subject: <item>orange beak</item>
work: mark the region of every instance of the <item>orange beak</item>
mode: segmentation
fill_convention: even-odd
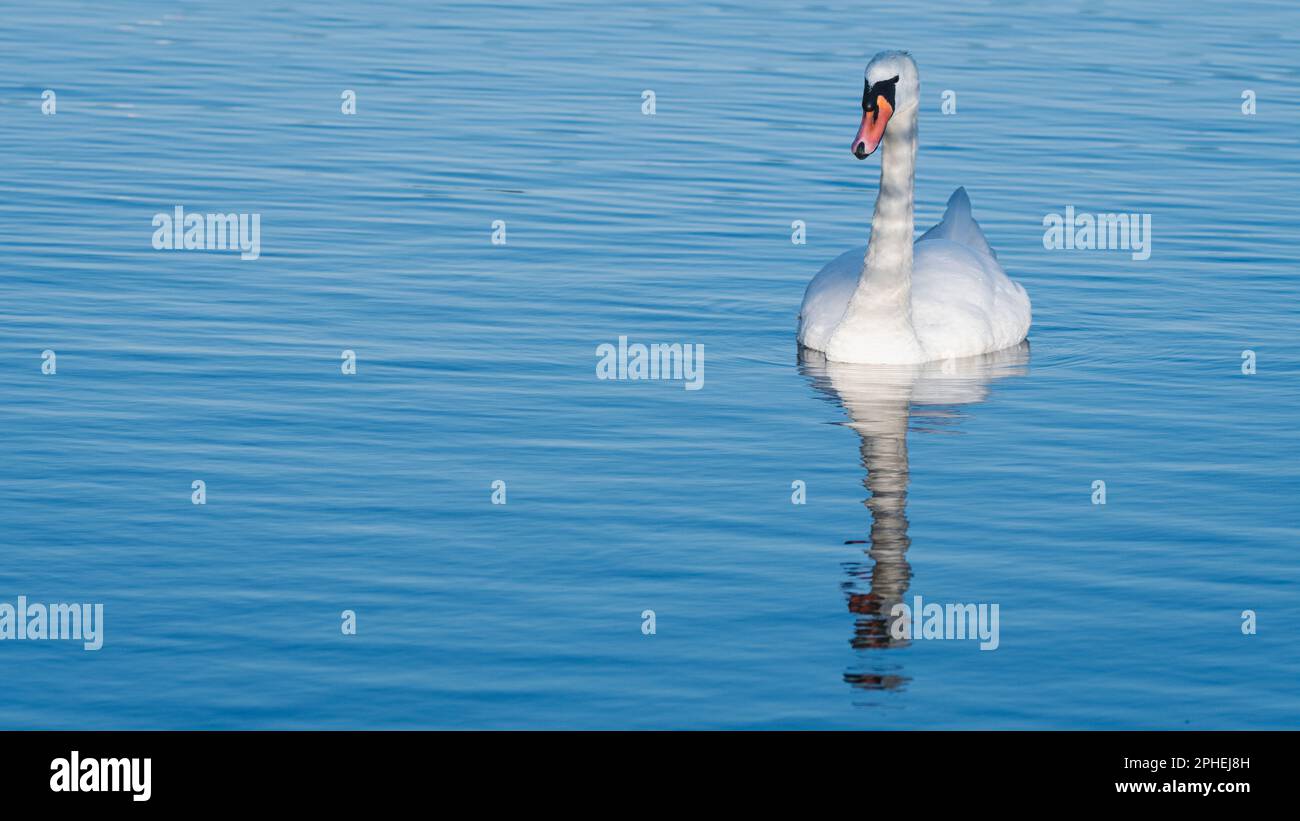
[[[875,110],[868,112],[864,112],[860,127],[851,146],[852,151],[858,159],[864,159],[876,150],[882,138],[887,124],[893,112],[893,108],[884,97],[877,97]]]

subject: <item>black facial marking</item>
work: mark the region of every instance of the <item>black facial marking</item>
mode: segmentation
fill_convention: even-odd
[[[883,96],[892,109],[895,105],[895,88],[900,76],[896,76],[890,79],[879,81],[874,84],[868,84],[864,79],[864,89],[862,101],[862,108],[864,112],[872,112],[876,110],[876,99]]]

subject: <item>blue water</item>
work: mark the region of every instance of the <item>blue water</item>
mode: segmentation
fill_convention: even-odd
[[[0,641],[0,728],[1118,728],[1291,728],[1299,715],[1300,353],[1297,349],[1300,15],[1293,4],[1096,3],[814,3],[198,3],[168,2],[9,4],[0,31],[0,601],[103,602],[105,647],[90,653],[75,642]],[[799,362],[793,328],[804,286],[825,261],[864,241],[880,164],[850,157],[866,59],[895,46],[913,50],[922,80],[917,230],[935,222],[950,191],[965,184],[992,246],[1035,304],[1029,347],[1008,360],[919,376]],[[892,641],[881,630],[880,602],[902,596],[1000,605],[1000,647],[984,653],[971,641]],[[261,257],[152,249],[152,216],[175,208],[261,214]],[[1042,219],[1066,208],[1152,214],[1152,255],[1044,249]],[[705,346],[703,389],[674,381],[598,381],[596,346],[619,338]],[[341,634],[341,611],[356,611],[357,635]],[[357,374],[340,373],[342,350],[357,352]],[[1256,611],[1258,634],[1242,635],[1242,610]],[[57,114],[41,114],[42,90],[57,92]],[[356,91],[357,114],[340,113],[343,90]],[[207,504],[191,504],[193,480],[206,481]],[[1257,93],[1257,114],[1241,113],[1243,89]],[[57,352],[57,373],[41,373],[43,350]],[[792,221],[806,222],[807,244],[791,243]],[[493,481],[506,482],[507,504],[491,504]],[[941,112],[942,91],[956,91],[957,113]],[[806,483],[806,505],[791,504],[792,482]],[[506,244],[492,244],[492,221],[506,222]],[[655,91],[656,114],[642,114],[642,91]]]

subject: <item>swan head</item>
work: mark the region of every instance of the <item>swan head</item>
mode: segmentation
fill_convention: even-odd
[[[851,150],[858,159],[863,159],[875,151],[881,142],[890,119],[897,111],[906,111],[917,105],[919,98],[919,77],[916,64],[906,51],[882,51],[874,56],[868,64],[864,73],[863,110],[861,125],[851,145]]]

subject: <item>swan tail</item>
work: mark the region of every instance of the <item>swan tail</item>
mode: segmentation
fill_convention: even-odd
[[[950,197],[946,206],[944,221],[953,220],[973,220],[971,203],[968,194],[963,186],[959,186]]]
[[[996,259],[997,255],[987,241],[979,225],[972,216],[970,199],[964,187],[958,187],[949,198],[943,219],[923,234],[917,242],[932,238],[945,239],[965,245],[975,251],[984,253]]]

